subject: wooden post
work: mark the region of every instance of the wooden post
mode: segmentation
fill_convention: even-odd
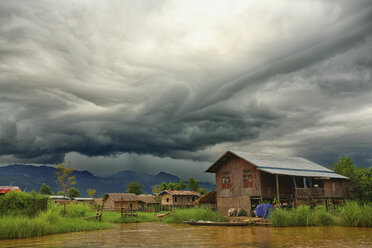
[[[279,183],[278,174],[276,174],[276,183],[277,197],[278,205],[280,208],[280,200],[279,187]]]
[[[293,176],[294,187],[295,191],[294,196],[294,207],[296,207],[297,203],[297,197],[296,190],[297,186],[295,176]]]

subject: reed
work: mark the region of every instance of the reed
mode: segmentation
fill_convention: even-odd
[[[152,222],[159,221],[159,220],[155,215],[154,213],[140,212],[138,212],[136,217],[132,217],[130,216],[121,218],[121,213],[117,212],[111,212],[105,211],[102,216],[102,220],[105,221],[115,223],[135,223],[148,222]]]
[[[341,207],[339,216],[340,218],[340,223],[341,225],[357,227],[372,227],[372,204],[371,202],[367,203],[359,203],[355,201],[347,201],[343,207]]]
[[[5,216],[0,218],[0,239],[7,239],[24,238],[60,233],[94,230],[111,228],[111,225],[107,223],[101,222],[83,220],[75,218],[63,217],[60,214],[56,209],[51,209],[46,212],[41,213],[37,217],[33,218],[22,216],[17,217],[13,216]]]
[[[322,226],[331,225],[335,223],[333,215],[328,212],[324,206],[318,206],[312,209],[308,206],[301,206],[297,208],[292,210],[276,209],[270,214],[269,219],[273,226],[281,227],[286,226]]]

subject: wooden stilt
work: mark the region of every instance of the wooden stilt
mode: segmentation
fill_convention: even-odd
[[[297,196],[296,192],[297,186],[295,177],[293,175],[294,190],[295,188],[294,192],[295,190],[294,195],[294,207],[296,207],[297,203]]]
[[[279,187],[279,183],[278,174],[276,174],[276,183],[277,197],[278,206],[280,207],[280,200]]]

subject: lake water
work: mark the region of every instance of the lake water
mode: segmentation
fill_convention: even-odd
[[[114,247],[372,247],[372,228],[325,227],[302,227],[280,228],[252,227],[222,227],[196,226],[156,223],[139,223],[137,224],[123,224],[117,225],[115,229],[108,230],[51,235],[41,237],[15,240],[4,240],[0,241],[0,247]]]

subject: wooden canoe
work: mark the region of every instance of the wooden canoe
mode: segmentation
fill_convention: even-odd
[[[255,224],[256,223],[242,222],[198,222],[188,221],[184,221],[185,224],[195,225],[204,226],[254,226]]]

